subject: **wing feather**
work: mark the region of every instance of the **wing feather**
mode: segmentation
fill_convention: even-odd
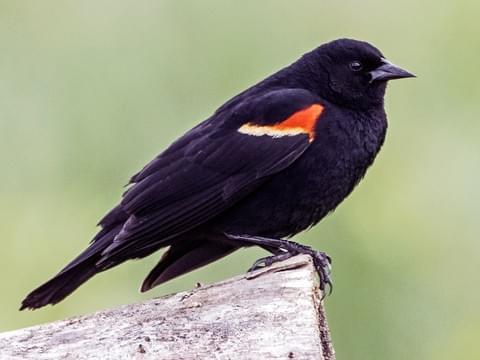
[[[155,250],[162,246],[168,245],[168,240],[203,224],[222,212],[250,193],[271,176],[287,167],[303,154],[310,144],[309,134],[302,133],[276,138],[269,136],[252,136],[238,131],[239,127],[250,119],[256,119],[265,122],[282,121],[287,115],[291,115],[306,108],[317,100],[312,95],[306,96],[306,91],[300,90],[296,93],[289,90],[287,94],[279,90],[277,95],[268,94],[269,104],[265,104],[261,98],[243,105],[245,110],[236,108],[230,113],[219,114],[193,129],[150,163],[139,173],[132,178],[133,184],[125,193],[119,208],[129,217],[110,246],[103,251],[99,266],[104,266],[140,254],[145,254],[147,249]],[[267,116],[282,114],[282,118],[267,119]],[[261,111],[255,109],[255,102],[261,103]],[[269,107],[277,107],[276,111],[271,111]]]

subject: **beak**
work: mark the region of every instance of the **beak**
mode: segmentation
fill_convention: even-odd
[[[385,81],[395,79],[408,78],[412,77],[416,77],[415,75],[393,64],[386,59],[382,59],[382,64],[374,70],[369,73],[371,76],[370,83],[377,81]]]

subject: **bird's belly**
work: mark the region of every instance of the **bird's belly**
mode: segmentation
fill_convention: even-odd
[[[325,157],[305,156],[287,169],[275,175],[255,191],[235,205],[228,211],[214,221],[215,227],[222,231],[234,233],[248,233],[261,236],[278,237],[287,237],[300,232],[317,223],[331,211],[335,209],[352,190],[361,178],[368,166],[366,161],[338,160],[331,160]]]

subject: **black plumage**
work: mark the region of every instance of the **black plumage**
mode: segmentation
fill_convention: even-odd
[[[328,259],[325,254],[283,239],[290,237],[317,223],[337,206],[353,189],[363,176],[383,144],[387,125],[383,102],[386,80],[414,76],[385,60],[380,51],[367,43],[353,40],[341,39],[322,45],[292,64],[228,101],[209,118],[181,137],[134,176],[120,203],[99,222],[101,229],[88,248],[52,279],[29,294],[22,303],[22,308],[36,308],[59,302],[92,276],[130,259],[142,258],[162,248],[169,247],[157,266],[152,270],[141,287],[144,291],[182,274],[218,259],[244,246],[258,245],[275,254],[258,262],[257,267],[301,252],[312,254],[324,285],[329,284]]]

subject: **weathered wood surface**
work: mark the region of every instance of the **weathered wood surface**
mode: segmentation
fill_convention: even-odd
[[[308,256],[298,256],[250,274],[239,276],[222,282],[169,296],[61,321],[0,334],[0,359],[8,359],[212,359],[320,359],[331,360],[335,358],[319,290],[317,276]]]

